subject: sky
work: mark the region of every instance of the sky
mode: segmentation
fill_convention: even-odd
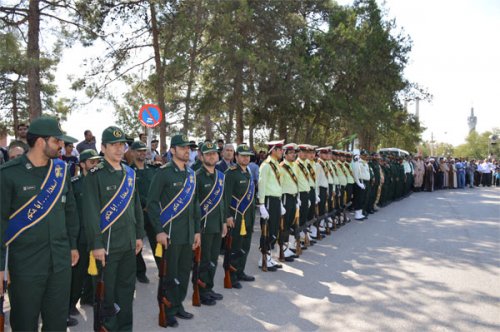
[[[500,126],[500,44],[500,0],[387,0],[378,2],[387,10],[387,18],[394,18],[398,27],[411,37],[413,45],[410,55],[410,61],[405,71],[406,78],[426,88],[433,96],[432,102],[420,102],[420,121],[426,129],[422,136],[423,140],[430,140],[432,134],[435,141],[458,145],[464,143],[468,130],[467,118],[470,114],[472,106],[477,117],[476,131],[481,132]],[[73,113],[63,127],[69,133],[81,140],[85,129],[92,129],[99,142],[101,130],[114,123],[113,111],[108,104],[96,101]],[[89,50],[76,46],[65,51],[55,79],[63,93],[74,96],[74,92],[68,90],[67,74],[80,73],[82,54],[90,55]],[[409,112],[415,113],[415,104],[411,102],[408,107]],[[351,4],[350,0],[338,0],[339,4]]]

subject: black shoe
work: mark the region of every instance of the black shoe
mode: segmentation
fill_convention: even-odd
[[[283,259],[287,262],[293,262],[294,261],[294,257],[290,256],[291,257],[286,257]],[[295,254],[294,256],[296,256]]]
[[[314,240],[310,240],[310,244],[313,245],[317,243],[318,242]]]
[[[233,283],[232,284],[232,288],[239,289],[243,288],[242,287],[241,283],[237,282]]]
[[[167,326],[172,327],[178,327],[179,324],[178,323],[177,319],[173,316],[167,316]]]
[[[275,264],[272,266],[276,268],[279,269],[283,268],[282,264],[277,263],[279,264]],[[268,269],[269,271],[269,268]]]
[[[255,277],[247,275],[244,273],[240,273],[242,274],[238,275],[238,280],[243,281],[250,282],[255,281]]]
[[[67,320],[67,327],[72,327],[78,325],[78,320],[72,317],[68,317]]]
[[[138,282],[146,284],[149,284],[150,282],[147,276],[145,275],[137,275],[137,277],[136,277]]]
[[[74,306],[72,306],[69,311],[69,313],[71,316],[75,316],[80,315],[80,313],[78,309]]]
[[[208,294],[206,297],[200,297],[201,303],[202,304],[204,305],[211,306],[215,305],[216,303],[215,299],[211,298]]]
[[[188,312],[187,312],[183,309],[181,309],[178,313],[177,311],[176,317],[183,319],[191,319],[195,316],[194,315]]]
[[[212,299],[217,300],[221,300],[223,299],[223,295],[215,292],[212,290],[211,289],[208,293],[208,294]]]

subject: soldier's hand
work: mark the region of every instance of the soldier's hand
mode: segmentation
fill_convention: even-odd
[[[227,227],[234,228],[235,224],[234,226],[234,221],[232,217],[230,217],[226,219],[226,221]]]
[[[135,253],[136,255],[141,251],[143,247],[143,243],[142,239],[136,239],[136,244]]]
[[[166,248],[168,244],[168,237],[166,233],[165,232],[161,232],[156,235],[156,241],[161,244],[164,248]]]
[[[192,248],[194,250],[200,246],[201,244],[201,238],[200,233],[196,233],[194,236],[194,242]]]
[[[101,261],[103,268],[105,265],[105,257],[106,253],[104,248],[100,248],[102,249],[96,249],[92,251],[92,253],[95,259],[99,261]]]
[[[71,251],[71,266],[73,267],[78,263],[79,259],[79,254],[78,250],[74,249],[72,250]]]
[[[228,228],[227,230],[227,226],[228,227],[226,223],[223,224],[223,225],[221,237],[224,238],[226,236]]]

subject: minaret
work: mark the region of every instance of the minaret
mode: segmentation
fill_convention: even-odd
[[[474,114],[474,110],[472,106],[471,109],[471,114],[468,118],[469,133],[470,133],[475,130],[477,122],[477,118]]]

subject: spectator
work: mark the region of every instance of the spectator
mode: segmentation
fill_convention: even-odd
[[[222,158],[216,165],[216,169],[217,169],[222,172],[224,172],[230,167],[234,165],[235,165],[234,160],[234,152],[235,152],[233,144],[225,144],[223,149],[222,152]]]
[[[68,165],[71,177],[78,175],[79,166],[78,165],[79,161],[77,157],[72,154],[74,148],[73,143],[71,143],[65,142],[65,148],[64,153],[62,156],[62,160],[64,160]]]
[[[16,137],[17,139],[13,141],[9,144],[9,149],[16,146],[20,146],[26,153],[29,149],[29,147],[27,141],[27,134],[29,127],[29,126],[23,123],[22,123],[17,126],[16,131]]]
[[[250,162],[247,167],[248,167],[252,176],[252,178],[255,184],[256,189],[257,191],[257,187],[259,176],[259,165],[257,165],[257,156],[254,150],[254,154],[250,156]]]
[[[96,142],[95,138],[90,130],[85,130],[84,133],[84,137],[85,137],[84,141],[81,142],[77,144],[76,149],[79,153],[80,153],[85,150],[90,149],[94,150],[97,152],[96,146]]]
[[[222,139],[218,139],[217,142],[218,150],[219,154],[219,158],[222,159],[222,151],[224,147],[224,140]]]
[[[142,143],[147,144],[147,135],[143,133],[140,133],[139,135],[139,139]]]
[[[12,160],[22,155],[26,152],[21,146],[14,146],[10,148],[9,147],[8,156],[9,160]]]

